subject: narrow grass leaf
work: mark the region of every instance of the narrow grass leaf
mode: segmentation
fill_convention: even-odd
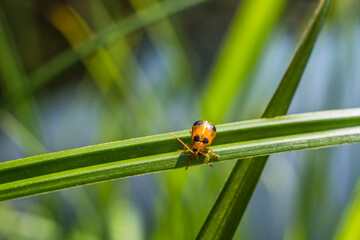
[[[237,162],[234,167],[217,199],[201,229],[197,237],[199,239],[230,239],[233,237],[256,186],[268,158],[268,155],[256,158],[250,158],[243,160]],[[272,98],[262,116],[264,118],[272,117],[285,114],[290,104],[302,75],[318,34],[325,19],[332,0],[321,0],[318,5],[303,37],[289,66]]]
[[[184,154],[179,154],[176,150],[183,147],[178,141],[168,134],[156,135],[102,144],[41,155],[0,163],[0,201],[12,199],[103,181],[178,168],[185,168],[187,162]],[[269,119],[262,119],[218,125],[218,135],[213,144],[214,152],[220,155],[221,159],[211,159],[211,161],[218,162],[246,158],[239,162],[248,163],[248,158],[276,153],[333,146],[360,142],[360,109],[349,109],[283,116]],[[189,132],[187,130],[174,133],[186,142],[190,141]],[[192,159],[191,165],[197,165],[204,164],[205,159],[201,156],[198,160]]]

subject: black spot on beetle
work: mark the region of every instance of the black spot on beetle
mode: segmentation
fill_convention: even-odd
[[[200,121],[197,121],[192,125],[197,126],[204,124],[203,123],[203,121],[199,120]]]
[[[216,132],[216,128],[213,124],[209,124],[210,129],[211,129]]]
[[[207,144],[209,142],[208,138],[204,138],[203,141],[203,143]]]
[[[202,153],[199,149],[198,154],[198,155],[202,155],[200,154]]]
[[[193,140],[197,142],[201,139],[200,138],[199,135],[195,135],[197,136],[194,136]]]

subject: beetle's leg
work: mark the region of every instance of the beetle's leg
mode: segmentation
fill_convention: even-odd
[[[192,130],[189,130],[189,131],[192,136]]]
[[[171,135],[175,137],[179,142],[183,144],[185,148],[186,148],[193,154],[194,154],[194,150],[193,152],[190,147],[181,140],[176,136],[172,133],[168,133]]]
[[[187,160],[187,165],[185,169],[186,171],[190,165],[190,160],[188,156],[189,154],[193,154],[192,153],[188,151],[189,152],[186,152],[185,151],[187,150],[185,146],[184,149],[185,150],[178,150],[176,151],[181,152],[185,152],[185,155],[185,156]]]
[[[220,156],[212,152],[214,151],[210,148],[207,148],[207,150],[210,150],[212,155],[217,156],[215,157],[220,158]]]
[[[199,153],[200,149],[196,149],[198,150],[194,153],[194,156],[197,160],[199,156]]]
[[[184,146],[184,149],[183,150],[176,150],[181,153],[181,152],[185,152],[187,149],[191,147],[189,144],[186,144],[187,145],[187,147]],[[189,147],[187,148],[187,147]]]
[[[190,160],[188,156],[190,153],[191,152],[187,152],[186,151],[185,156],[187,160],[187,165],[185,169],[186,171],[190,165]]]
[[[209,166],[213,167],[213,165],[209,163],[210,157],[207,153],[202,152],[201,154],[205,156],[206,158],[206,162]]]
[[[185,155],[185,156],[187,160],[187,165],[185,169],[186,171],[190,165],[190,161],[188,155],[191,154],[189,153],[194,154],[194,152],[195,151],[191,150],[190,146],[191,147],[190,145],[186,144],[178,138],[178,137],[171,133],[168,133],[171,135],[175,137],[178,141],[184,145],[184,150],[177,150],[178,152],[182,152],[186,151],[187,150],[186,149],[190,151],[188,152],[186,152]]]

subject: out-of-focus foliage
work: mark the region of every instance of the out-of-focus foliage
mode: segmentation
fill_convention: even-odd
[[[359,205],[360,199],[360,181],[358,181],[358,183],[356,187],[354,192],[353,199],[348,205],[346,211],[345,211],[338,228],[336,234],[336,238],[334,239],[359,239],[360,237],[360,231],[358,227],[358,224],[360,220],[360,203]]]
[[[225,48],[227,32],[239,16],[236,11],[245,18],[250,1],[209,1],[196,5],[197,1],[186,1],[186,10],[175,9],[179,1],[126,1],[104,0],[72,1],[40,1],[0,0],[0,95],[1,99],[0,124],[0,161],[8,161],[45,152],[51,152],[122,139],[190,128],[194,121],[207,116],[203,110],[211,112],[213,105],[206,100],[217,94],[215,87],[210,95],[206,94],[215,65]],[[215,168],[193,167],[186,171],[182,169],[79,188],[8,202],[0,204],[0,239],[127,239],[131,237],[135,239],[190,239],[196,236],[220,189],[233,163],[218,163]],[[345,216],[340,223],[345,208],[351,201],[353,190],[360,174],[359,151],[358,146],[344,146],[331,149],[282,154],[270,159],[235,236],[247,239],[328,239],[333,237],[337,228],[343,229]],[[334,1],[328,21],[321,33],[289,111],[295,113],[360,106],[360,72],[358,66],[360,59],[360,23],[359,2],[354,0]],[[304,26],[317,1],[286,1],[284,7],[268,14],[279,14],[278,18],[266,23],[265,36],[250,35],[259,45],[253,47],[255,55],[240,87],[226,108],[241,110],[228,114],[227,121],[258,117],[268,102],[289,62]],[[120,33],[131,25],[120,25],[135,16],[139,17],[137,24],[143,26],[112,38],[111,32]],[[87,42],[92,50],[83,55],[78,47]],[[255,28],[256,20],[245,23],[247,31]],[[154,22],[166,9],[176,15],[163,14],[160,21]],[[111,41],[102,43],[101,36],[109,37]],[[158,8],[159,4],[165,4],[167,8]]]
[[[282,0],[269,1],[263,0],[257,0],[255,1],[246,1],[240,5],[233,19],[228,33],[213,69],[204,95],[203,102],[204,115],[215,123],[219,122],[225,118],[227,111],[238,112],[238,109],[229,109],[229,105],[235,96],[250,79],[246,77],[251,71],[265,42],[267,36],[273,28],[275,23],[279,18],[284,8],[286,1]]]

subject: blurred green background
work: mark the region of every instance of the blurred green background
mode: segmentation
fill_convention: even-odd
[[[104,0],[66,1],[21,0],[0,0],[0,153],[0,161],[8,161],[29,156],[112,141],[191,128],[194,121],[205,118],[215,124],[256,118],[260,116],[287,67],[306,24],[317,2],[311,0],[183,1],[132,0],[126,1]],[[214,168],[203,166],[135,177],[0,203],[0,239],[191,239],[196,236],[232,167],[233,162],[216,163]],[[359,144],[326,149],[282,154],[271,156],[235,237],[247,239],[328,239],[334,236],[360,176]],[[334,1],[325,25],[321,32],[289,112],[298,113],[360,106],[360,3],[354,0]],[[172,10],[175,14],[168,16],[162,13]]]

